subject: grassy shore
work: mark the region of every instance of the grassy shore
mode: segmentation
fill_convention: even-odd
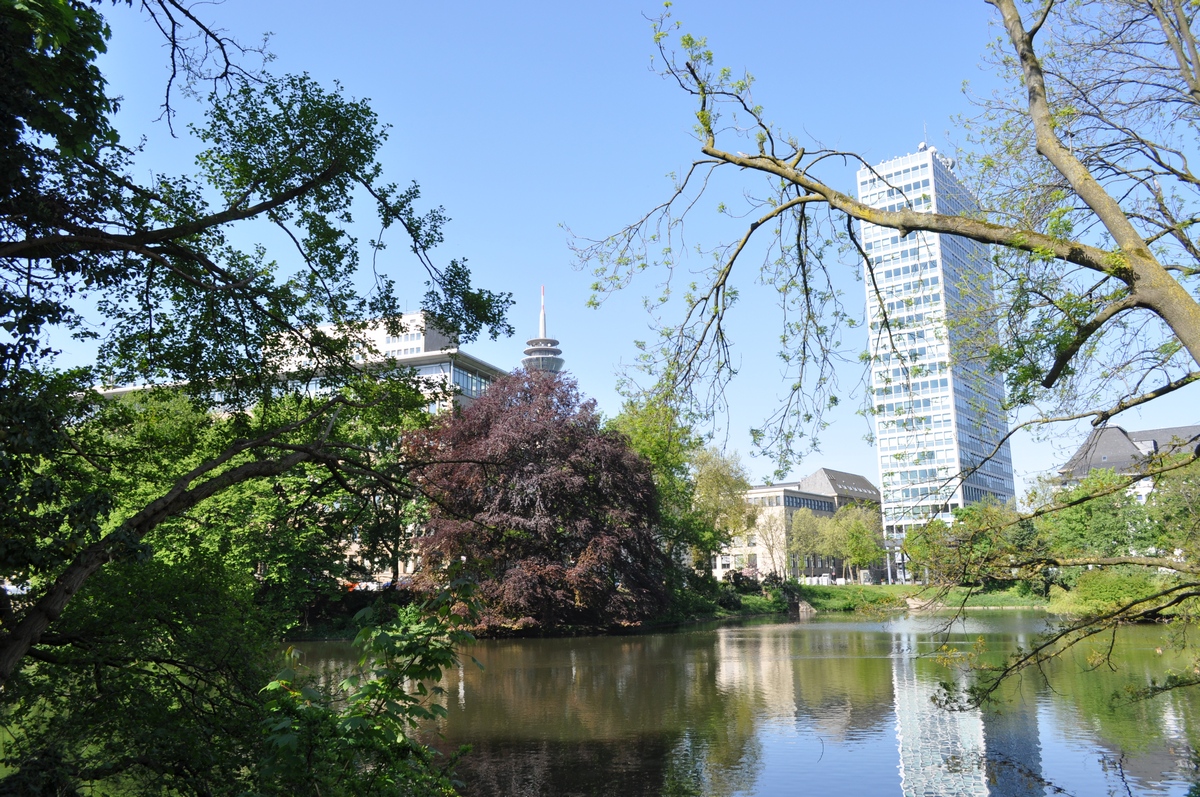
[[[965,606],[969,608],[1046,608],[1047,599],[1027,594],[1014,589],[983,591],[954,588],[944,595],[939,595],[936,590],[915,585],[848,585],[844,586],[801,586],[801,597],[820,612],[908,609],[910,598],[922,602],[934,601],[950,608]]]

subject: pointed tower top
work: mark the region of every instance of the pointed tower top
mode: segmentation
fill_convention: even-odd
[[[543,339],[547,338],[545,302],[545,290],[544,285],[541,288],[541,305],[539,331],[539,337]]]
[[[538,370],[556,372],[560,371],[564,364],[557,340],[549,338],[547,334],[545,304],[545,290],[543,285],[541,291],[541,306],[539,324],[539,337],[527,341],[527,346],[522,364],[528,370]]]

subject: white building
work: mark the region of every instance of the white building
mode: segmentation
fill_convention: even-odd
[[[447,382],[457,388],[455,399],[460,404],[467,403],[480,396],[491,383],[508,372],[462,351],[450,338],[434,327],[426,325],[424,315],[420,312],[402,315],[401,327],[404,331],[398,335],[391,335],[381,328],[372,329],[368,335],[373,352],[360,355],[361,360],[369,362],[392,360],[399,366],[412,368],[433,388]]]
[[[830,558],[814,556],[808,562],[801,562],[800,557],[788,550],[793,517],[797,510],[807,508],[820,517],[832,517],[840,507],[854,503],[878,504],[879,492],[870,481],[858,475],[822,468],[799,482],[762,485],[751,488],[745,495],[746,502],[757,508],[754,524],[738,535],[712,561],[712,574],[718,579],[723,579],[732,571],[748,572],[760,577],[773,573],[783,577],[797,578],[804,575],[836,575],[838,562]]]
[[[898,231],[865,223],[860,226],[861,241],[872,267],[866,282],[876,434],[879,456],[884,531],[889,540],[900,541],[909,529],[936,517],[950,522],[955,508],[990,499],[1006,502],[1014,498],[1014,481],[1009,443],[999,443],[1009,428],[1001,406],[1005,392],[1001,376],[988,374],[979,359],[963,356],[965,342],[994,341],[996,330],[987,319],[994,295],[987,246],[954,236],[917,232],[901,235]],[[917,211],[956,215],[972,212],[976,203],[953,173],[954,162],[922,144],[918,152],[858,170],[858,199],[875,208],[896,210],[907,206]]]
[[[352,356],[362,369],[393,362],[396,366],[414,369],[427,388],[429,396],[445,393],[444,385],[454,385],[457,389],[454,400],[459,405],[467,404],[479,397],[490,384],[508,372],[463,351],[447,336],[434,327],[427,327],[423,313],[417,312],[401,316],[401,334],[392,335],[381,325],[372,326],[363,333],[363,347]],[[115,397],[147,388],[138,385],[97,387],[102,396]],[[448,402],[441,401],[430,405],[430,411],[447,408]],[[302,358],[293,360],[293,368],[298,370],[309,363]],[[321,331],[330,332],[334,327],[322,326]]]

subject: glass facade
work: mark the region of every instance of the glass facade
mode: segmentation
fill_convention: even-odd
[[[486,376],[466,370],[456,365],[453,369],[453,384],[459,387],[462,395],[472,398],[477,398],[490,386],[491,380]]]
[[[999,442],[1009,429],[1002,408],[1004,382],[967,353],[995,342],[995,326],[988,321],[993,296],[988,247],[961,237],[920,232],[907,234],[863,222],[859,239],[872,266],[865,278],[872,364],[871,387],[873,392],[884,527],[888,538],[902,538],[909,528],[935,517],[950,521],[952,509],[989,499],[1005,502],[1014,498],[1014,482],[1009,444]],[[928,149],[859,170],[857,188],[860,201],[880,209],[897,210],[907,206],[916,211],[960,215],[971,212],[977,205],[952,172],[952,163]]]

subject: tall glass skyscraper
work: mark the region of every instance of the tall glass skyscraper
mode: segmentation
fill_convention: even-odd
[[[987,373],[979,351],[997,339],[991,312],[993,293],[988,247],[956,236],[918,232],[900,235],[897,231],[865,223],[858,228],[873,271],[866,275],[867,308],[884,530],[890,540],[902,539],[909,529],[935,518],[951,521],[953,509],[991,498],[1005,503],[1014,497],[1014,481],[1009,444],[999,442],[1009,429],[1001,405],[1005,390],[1001,377]],[[953,174],[953,162],[922,144],[919,151],[857,172],[859,201],[879,209],[896,210],[907,206],[918,211],[960,215],[976,208],[975,200]]]

